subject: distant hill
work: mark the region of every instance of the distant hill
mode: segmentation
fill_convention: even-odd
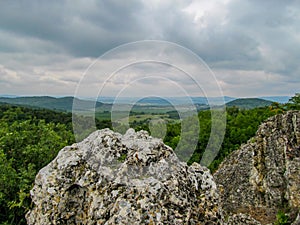
[[[291,97],[292,96],[266,96],[264,97],[260,97],[261,99],[268,100],[274,102],[283,103],[287,103]]]
[[[268,106],[272,104],[274,102],[258,98],[240,98],[226,103],[226,106],[229,107],[235,106],[239,108],[248,109],[252,109],[252,108]]]
[[[10,98],[14,98],[19,96],[14,95],[11,95],[5,94],[7,95],[0,95],[0,97]]]
[[[184,105],[194,103],[192,104],[201,105],[208,105],[209,103],[212,105],[221,105],[228,102],[233,100],[237,98],[235,98],[226,96],[222,97],[191,97],[187,96],[183,97],[159,97],[151,96],[149,97],[140,98],[136,97],[118,97],[116,101],[119,104],[125,104],[146,105],[158,105],[162,106],[177,105]],[[103,96],[98,98],[98,101],[105,103],[109,103],[111,104],[115,102],[115,98],[113,97],[103,97]]]
[[[167,106],[172,104],[167,100],[163,98],[157,97],[145,97],[147,98],[143,98],[139,100],[136,104],[138,105],[142,104],[140,105],[165,105]]]
[[[74,97],[64,97],[58,98],[46,96],[36,96],[34,97],[16,97],[14,98],[0,97],[0,102],[8,103],[11,104],[16,105],[27,106],[35,108],[42,108],[54,110],[71,112],[72,110],[73,103]],[[80,103],[80,110],[88,110],[92,108],[93,108],[94,103],[93,101],[76,99],[77,102]],[[103,105],[103,103],[97,102],[96,107],[99,107]]]
[[[137,106],[155,106],[168,107],[171,105],[184,105],[192,103],[195,104],[198,110],[208,109],[208,102],[212,106],[221,105],[225,102],[227,107],[235,106],[248,109],[270,105],[274,102],[286,103],[290,97],[286,96],[261,97],[259,98],[241,98],[237,99],[227,96],[222,97],[211,97],[207,98],[203,97],[191,97],[189,102],[186,97],[148,97],[140,99],[136,98],[131,98],[127,97],[119,98],[117,102],[119,104],[134,104]],[[0,95],[0,103],[2,102],[11,104],[16,105],[26,106],[34,108],[44,108],[58,111],[62,111],[71,112],[73,104],[74,97],[62,97],[40,96],[24,97],[9,95]],[[114,100],[112,97],[104,97],[100,98],[96,104],[96,108],[103,110],[110,111]],[[94,103],[96,103],[92,100],[86,99],[85,100],[76,98],[76,101],[80,107],[78,110],[83,111],[88,110],[95,108]]]

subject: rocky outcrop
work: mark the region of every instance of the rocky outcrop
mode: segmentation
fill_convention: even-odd
[[[271,118],[260,126],[255,137],[250,140],[238,150],[232,153],[222,164],[214,176],[216,183],[220,185],[222,202],[222,207],[227,214],[233,213],[237,214],[244,213],[251,216],[262,224],[266,224],[274,222],[278,211],[282,210],[288,213],[291,220],[295,219],[300,208],[300,112],[292,111],[282,115],[278,115]],[[299,224],[295,221],[294,224]]]
[[[34,187],[30,193],[35,207],[26,215],[28,224],[148,224],[223,224],[222,212],[215,182],[208,169],[195,163],[189,167],[184,163],[180,162],[172,149],[163,144],[161,140],[150,137],[146,132],[141,131],[136,133],[131,129],[123,136],[110,130],[106,129],[92,133],[85,141],[63,148],[53,161],[39,172],[36,178]]]
[[[52,162],[41,170],[36,177],[35,184],[31,192],[34,208],[26,214],[28,224],[162,224],[224,224],[228,225],[245,224],[253,225],[266,224],[273,224],[279,210],[284,211],[289,217],[290,223],[294,225],[300,225],[300,112],[292,111],[271,118],[261,125],[256,135],[238,150],[234,152],[223,162],[213,178],[208,169],[196,163],[189,166],[179,160],[171,148],[163,144],[161,140],[150,137],[145,131],[135,132],[130,128],[124,136],[107,129],[95,132],[83,141],[64,148]]]

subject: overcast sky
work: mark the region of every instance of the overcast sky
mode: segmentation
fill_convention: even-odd
[[[195,53],[209,66],[215,75],[216,83],[221,88],[224,95],[236,97],[283,95],[292,95],[300,90],[300,1],[278,0],[204,0],[142,0],[70,1],[7,1],[0,1],[0,94],[31,95],[74,95],[81,79],[90,74],[85,70],[99,57],[110,50],[127,43],[145,40],[161,40],[175,43]],[[115,66],[113,62],[123,60],[115,70],[120,72],[109,80],[106,74],[101,73],[101,65],[97,68],[99,73],[97,83],[93,77],[85,81],[99,91],[103,82],[107,83],[105,95],[117,95],[119,91],[129,90],[127,94],[137,95],[156,86],[155,95],[163,95],[171,89],[189,89],[189,78],[175,66],[179,61],[173,62],[174,66],[151,63],[132,65],[120,71],[122,63],[126,66],[127,61],[132,55],[132,48],[129,53],[123,50],[117,57],[99,58],[102,66]],[[194,90],[190,95],[218,95],[218,93]],[[193,63],[179,58],[182,67],[194,67]],[[151,56],[155,60],[155,54],[160,54],[158,49],[152,48],[144,51],[152,51]],[[207,82],[205,76],[213,76],[210,74],[204,75],[199,71],[199,81]],[[94,95],[86,85],[85,95]],[[143,74],[149,74],[152,78],[143,79]],[[173,56],[179,53],[175,50],[168,53]],[[140,58],[135,54],[136,61]],[[157,83],[153,79],[159,79]]]

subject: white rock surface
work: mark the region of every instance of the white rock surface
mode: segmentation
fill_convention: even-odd
[[[214,180],[208,169],[195,163],[189,167],[178,159],[171,148],[163,144],[161,140],[150,137],[145,131],[135,132],[130,128],[124,136],[106,129],[92,133],[85,141],[63,148],[52,162],[40,171],[36,177],[35,185],[31,192],[34,207],[26,216],[28,224],[148,224],[223,224],[222,212],[219,206],[219,197]]]

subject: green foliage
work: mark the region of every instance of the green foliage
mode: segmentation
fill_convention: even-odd
[[[295,110],[300,110],[300,93],[296,93],[295,96],[294,96],[290,98],[288,103],[284,106],[288,109]]]
[[[179,123],[174,124],[174,123],[172,124],[167,124],[167,128],[166,135],[164,139],[164,143],[174,149],[176,148],[178,143],[180,139],[181,131],[181,124]]]
[[[293,104],[298,104],[299,106],[300,102],[300,93],[296,93],[295,96],[294,96],[288,101]]]
[[[120,162],[124,162],[127,156],[127,154],[125,153],[121,155],[117,160]]]
[[[169,118],[174,119],[180,119],[180,117],[177,111],[173,110],[175,111],[169,111],[165,113],[168,114]]]
[[[11,107],[7,105],[0,107],[0,184],[0,224],[26,224],[24,215],[31,205],[31,201],[29,192],[33,185],[34,178],[39,170],[50,162],[57,154],[60,149],[69,144],[75,141],[72,133],[70,129],[71,125],[70,122],[65,124],[50,122],[46,123],[45,119],[50,120],[49,116],[42,109],[41,111],[31,110],[19,107]],[[59,118],[57,113],[50,113],[54,118],[63,122],[67,121],[64,113]],[[37,119],[38,118],[48,117],[44,119]]]
[[[190,165],[194,162],[200,162],[202,158],[202,163],[210,162],[212,158],[215,158],[209,167],[213,173],[216,170],[225,157],[235,150],[239,148],[241,144],[245,143],[254,136],[259,126],[263,121],[272,116],[285,111],[284,106],[274,102],[271,106],[249,109],[241,109],[235,106],[227,108],[226,113],[223,112],[216,109],[214,111],[208,110],[203,110],[198,113],[198,119],[200,127],[200,132],[196,121],[189,117],[176,123],[172,122],[167,124],[166,134],[164,138],[164,143],[168,145],[175,150],[177,155],[182,159],[186,158],[187,163]],[[145,130],[150,131],[148,125],[149,121],[134,122],[130,125],[137,130]],[[190,150],[188,149],[195,149],[195,150],[191,156],[183,155]],[[215,116],[214,129],[212,132],[212,112]],[[221,138],[221,132],[225,125],[226,125],[224,139]],[[195,140],[192,140],[191,137],[199,138],[196,144],[196,149],[193,144]],[[222,124],[225,115],[226,124]],[[221,149],[217,148],[221,144]],[[220,151],[216,154],[216,149]],[[200,134],[198,136],[194,134]]]
[[[289,217],[282,211],[279,211],[276,216],[277,218],[276,222],[275,220],[275,225],[286,225],[291,224],[287,221],[289,221]]]
[[[198,114],[199,123],[200,127],[200,131],[193,131],[199,134],[198,141],[196,149],[188,161],[188,164],[195,162],[199,163],[201,159],[205,163],[202,158],[205,157],[209,163],[213,157],[214,160],[209,167],[211,171],[215,171],[224,158],[233,151],[239,148],[241,144],[246,143],[250,138],[254,136],[260,124],[268,118],[284,111],[284,107],[278,104],[267,107],[263,107],[251,109],[242,109],[235,107],[231,107],[227,108],[226,113],[222,112],[207,110],[200,111]],[[165,143],[174,149],[176,149],[181,138],[183,138],[181,123],[174,123],[170,124],[167,124],[167,131],[164,140]],[[226,116],[226,127],[224,139],[221,139],[221,131],[224,126],[222,116]],[[212,113],[218,114],[220,115],[215,116],[215,126],[213,131],[211,131],[212,127]],[[177,154],[180,154],[180,149],[184,150],[186,148],[190,147],[190,143],[183,143]],[[187,125],[191,130],[196,124],[194,123],[187,123]],[[216,157],[215,157],[216,149],[219,151]],[[219,144],[221,144],[221,148],[217,149]]]
[[[226,120],[227,118],[226,131],[225,136],[218,154],[214,161],[213,161],[209,167],[213,171],[215,171],[220,163],[224,160],[223,159],[233,151],[239,148],[241,144],[246,143],[250,138],[254,136],[257,130],[259,125],[265,120],[270,117],[278,113],[279,112],[273,110],[268,107],[256,108],[247,110],[245,109],[239,109],[235,107],[227,108],[227,113]],[[203,151],[202,147],[200,150]]]
[[[65,124],[66,125],[68,129],[72,129],[72,114],[70,113],[58,112],[50,110],[44,109],[34,109],[23,107],[14,106],[6,104],[2,105],[0,105],[0,119],[5,121],[9,123],[12,123],[16,121],[33,120],[43,120],[47,123],[52,122],[56,124],[57,123]]]

